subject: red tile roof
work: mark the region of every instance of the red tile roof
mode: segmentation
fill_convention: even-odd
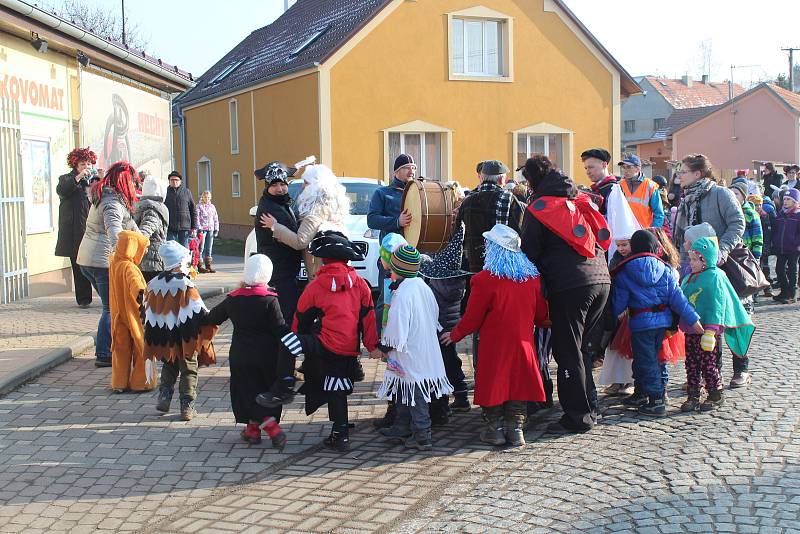
[[[768,85],[777,95],[780,98],[790,107],[794,109],[795,111],[800,112],[800,94],[792,92],[777,85],[770,83],[766,85]]]
[[[646,80],[676,109],[697,108],[723,104],[728,101],[728,83],[711,82],[705,83],[693,80],[691,86],[687,86],[681,79],[671,79],[653,76],[645,76]],[[735,97],[744,92],[744,88],[738,84],[733,84],[733,96]]]

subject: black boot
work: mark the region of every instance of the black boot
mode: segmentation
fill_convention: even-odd
[[[394,423],[395,418],[396,414],[396,406],[394,401],[388,401],[387,406],[387,410],[384,416],[373,421],[373,426],[377,428],[386,428],[391,427]]]
[[[324,446],[329,449],[335,450],[339,452],[347,452],[350,450],[349,433],[347,424],[341,425],[334,424],[332,428],[330,436],[323,441]]]
[[[273,408],[286,404],[290,404],[294,400],[295,392],[293,388],[294,384],[294,377],[286,377],[277,379],[269,391],[264,393],[259,394],[256,398],[256,403],[264,407]]]
[[[431,427],[439,427],[448,424],[449,420],[449,410],[448,405],[449,397],[446,395],[432,400],[429,405],[429,412],[431,420]]]

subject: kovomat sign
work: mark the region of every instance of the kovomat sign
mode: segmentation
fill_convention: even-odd
[[[18,101],[24,104],[44,109],[64,111],[64,89],[14,75],[5,74],[0,81],[0,95],[3,98]]]

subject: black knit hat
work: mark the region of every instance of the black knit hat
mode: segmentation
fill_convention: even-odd
[[[395,159],[393,171],[396,171],[402,167],[409,165],[416,165],[412,156],[405,154],[401,154]]]
[[[360,261],[364,260],[363,255],[356,251],[351,241],[343,234],[337,231],[330,230],[317,233],[309,245],[310,253],[315,257],[348,261]]]
[[[636,254],[649,253],[653,254],[657,253],[659,244],[656,236],[648,230],[639,230],[634,233],[630,239],[631,253]]]

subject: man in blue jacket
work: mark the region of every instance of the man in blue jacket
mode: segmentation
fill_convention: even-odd
[[[410,211],[401,209],[401,201],[406,183],[415,177],[417,167],[412,156],[401,153],[395,160],[393,170],[393,177],[389,185],[377,189],[371,199],[367,219],[368,228],[380,231],[379,243],[387,233],[402,233],[402,229],[411,223],[412,217]],[[383,293],[384,281],[388,275],[378,259],[378,270],[379,274],[378,287],[381,288],[381,293],[376,300],[376,317],[382,317],[383,313],[384,297]],[[394,421],[394,403],[390,401],[385,416],[375,421],[376,427],[390,427]],[[378,334],[380,338],[381,321],[377,321]]]

